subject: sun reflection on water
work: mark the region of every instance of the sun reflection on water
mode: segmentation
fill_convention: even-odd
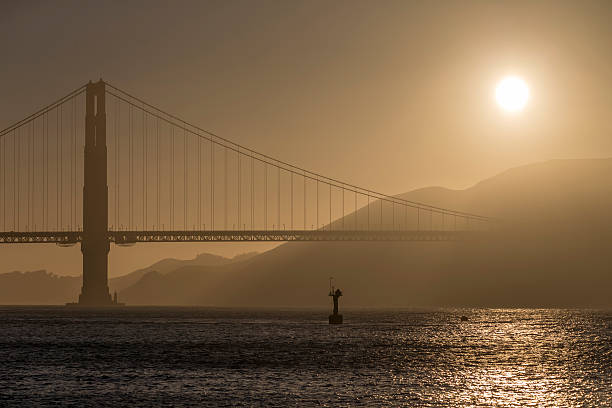
[[[599,406],[612,403],[611,367],[605,367],[610,360],[610,348],[600,354],[595,351],[592,343],[604,344],[602,336],[610,340],[610,329],[598,334],[590,333],[601,321],[585,321],[584,316],[576,317],[577,312],[548,310],[471,310],[469,322],[452,322],[459,315],[455,313],[438,316],[441,325],[414,338],[409,331],[401,336],[405,346],[407,371],[414,375],[413,369],[419,366],[423,371],[415,375],[425,379],[416,384],[405,376],[394,376],[393,382],[409,394],[415,394],[416,405],[428,405],[491,407],[549,407]],[[592,373],[601,373],[602,378],[598,378]],[[591,373],[589,378],[583,378],[586,372]],[[419,342],[429,343],[429,347],[425,346]]]
[[[0,340],[0,358],[4,365],[0,373],[0,406],[3,393],[32,404],[91,405],[121,405],[122,398],[136,396],[135,405],[157,405],[161,399],[177,406],[393,406],[424,407],[573,407],[612,406],[612,313],[595,311],[450,309],[433,311],[347,311],[342,327],[330,327],[320,312],[238,311],[153,309],[149,310],[116,312],[111,321],[106,315],[87,318],[61,310],[17,310],[0,308],[3,336]],[[461,322],[460,315],[466,315],[470,320]]]

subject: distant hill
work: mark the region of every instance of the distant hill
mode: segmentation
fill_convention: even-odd
[[[145,268],[140,269],[128,274],[115,278],[109,279],[109,287],[112,292],[116,291],[120,292],[134,284],[147,274],[151,272],[155,272],[162,275],[180,268],[190,266],[199,266],[203,267],[210,266],[218,266],[230,264],[230,263],[244,261],[257,255],[257,251],[238,255],[233,258],[227,258],[212,254],[204,253],[197,255],[194,259],[188,260],[182,260],[171,258],[161,260]]]
[[[0,304],[62,304],[75,301],[79,295],[82,283],[82,277],[59,276],[43,270],[28,272],[21,272],[17,271],[8,273],[0,274]],[[227,265],[236,262],[241,262],[256,256],[256,251],[239,255],[231,259],[211,254],[203,253],[190,260],[164,259],[150,266],[119,277],[109,279],[109,287],[112,294],[115,290],[119,292],[135,284],[148,274],[162,275],[182,267],[189,266],[201,267]]]
[[[328,277],[332,275],[345,294],[341,304],[351,306],[515,306],[612,307],[611,252],[608,248],[612,242],[612,219],[608,210],[612,205],[612,159],[596,160],[557,160],[515,168],[460,191],[441,188],[426,188],[403,194],[402,198],[502,218],[501,230],[481,242],[437,243],[342,242],[332,243],[288,243],[244,262],[214,268],[193,266],[181,268],[167,274],[151,276],[121,292],[120,297],[130,304],[192,304],[226,306],[325,306],[329,301],[326,296]],[[357,212],[357,222],[366,218],[364,208]],[[356,220],[352,213],[345,218],[347,225]],[[447,226],[454,220],[446,219]]]
[[[609,210],[612,199],[612,159],[575,159],[571,160],[554,160],[526,165],[507,170],[496,176],[480,182],[469,189],[457,191],[440,188],[426,188],[403,194],[402,198],[426,202],[432,205],[446,206],[455,209],[498,217],[511,224],[528,225],[533,222],[551,227],[558,223],[561,228],[568,226],[572,228],[582,224],[589,227],[608,228],[612,223]]]
[[[63,304],[69,301],[74,301],[78,296],[82,282],[80,277],[57,276],[42,270],[29,272],[21,272],[17,271],[8,273],[0,274],[0,304],[9,305],[29,305],[52,304]]]

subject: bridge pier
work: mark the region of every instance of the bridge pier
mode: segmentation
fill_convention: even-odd
[[[83,258],[83,284],[78,304],[85,306],[104,306],[113,304],[108,286],[108,253],[110,249],[108,238],[108,197],[107,174],[106,122],[105,101],[105,83],[101,80],[96,83],[90,82],[86,88],[86,107],[85,130],[83,206],[83,236],[81,247]]]

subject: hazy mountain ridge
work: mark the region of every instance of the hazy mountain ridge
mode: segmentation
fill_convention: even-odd
[[[558,159],[530,164],[509,169],[493,177],[483,180],[464,190],[453,190],[438,188],[417,190],[402,195],[402,198],[417,200],[422,197],[429,204],[495,217],[514,223],[521,220],[541,222],[553,220],[584,221],[607,213],[608,206],[612,200],[612,158],[603,159]],[[585,217],[584,211],[590,212],[591,216]],[[601,226],[600,220],[596,223]]]
[[[129,287],[137,282],[146,275],[152,272],[156,272],[162,275],[173,271],[179,268],[187,266],[217,266],[226,265],[235,262],[241,262],[249,259],[257,255],[257,252],[250,252],[238,255],[232,258],[228,258],[217,255],[205,253],[198,254],[194,259],[186,260],[181,260],[173,258],[169,258],[163,259],[149,266],[119,277],[109,279],[109,287],[112,293],[115,290],[119,292]]]
[[[0,304],[18,304],[22,305],[45,304],[63,304],[78,297],[82,282],[81,277],[59,276],[48,272],[44,270],[21,272],[18,271],[0,274]]]
[[[82,277],[56,275],[45,270],[23,272],[17,271],[0,274],[0,304],[61,304],[75,301],[78,297],[82,283]],[[161,276],[182,267],[193,266],[202,267],[228,265],[234,263],[247,261],[258,254],[255,252],[250,252],[227,258],[212,254],[202,253],[192,259],[184,260],[170,258],[161,260],[148,267],[140,269],[122,276],[109,279],[109,288],[112,294],[115,291],[120,292],[142,280],[146,283],[153,276],[157,275]]]
[[[608,273],[612,258],[608,247],[612,234],[612,220],[608,213],[612,200],[612,159],[580,160],[556,160],[523,166],[508,170],[464,190],[453,190],[437,187],[419,189],[399,196],[413,201],[501,218],[504,222],[499,230],[480,242],[436,243],[345,242],[323,243],[287,243],[270,251],[235,262],[209,258],[208,264],[200,264],[195,260],[178,263],[173,260],[165,260],[133,273],[110,281],[111,288],[119,290],[119,298],[129,304],[201,305],[220,306],[327,306],[329,301],[326,295],[328,278],[333,275],[345,294],[341,301],[344,306],[397,307],[422,306],[526,306],[611,307],[612,274]],[[370,209],[363,208],[345,217],[346,226],[361,225],[369,218],[374,227],[387,228],[393,207],[384,205],[382,223],[380,219],[380,203],[373,202]],[[419,221],[425,229],[429,221],[434,227],[454,228],[454,218],[411,214],[405,220],[407,228],[414,228]],[[76,299],[81,279],[74,293],[67,301]],[[333,223],[332,228],[339,226],[342,220]]]

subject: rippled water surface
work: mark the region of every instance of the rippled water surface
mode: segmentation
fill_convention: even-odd
[[[251,311],[172,308],[132,308],[92,312],[59,308],[32,308],[0,307],[0,406],[50,405],[75,406],[258,406],[356,406],[493,406],[497,407],[552,406],[612,406],[612,312],[564,310],[520,310],[344,311],[345,325],[328,326],[326,311]],[[466,323],[459,320],[463,313],[470,318]]]

